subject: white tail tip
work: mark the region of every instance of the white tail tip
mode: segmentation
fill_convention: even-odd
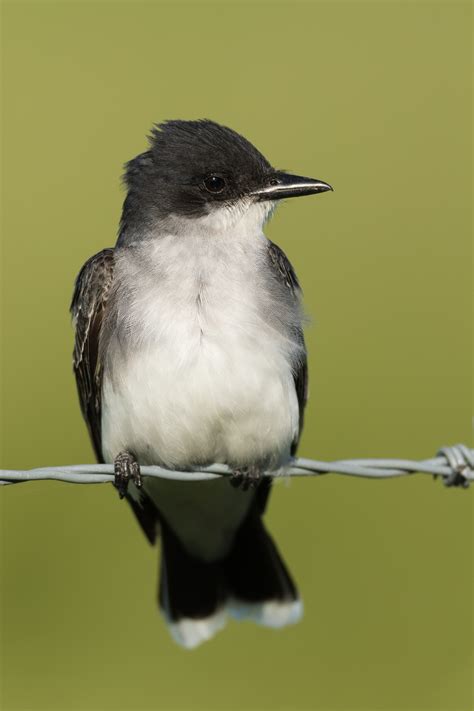
[[[226,625],[227,617],[227,613],[224,608],[210,617],[203,619],[198,619],[184,618],[176,622],[167,620],[171,635],[176,642],[187,649],[193,649],[211,638]]]
[[[252,604],[244,603],[238,600],[234,600],[229,603],[229,613],[236,619],[241,620],[248,619],[265,626],[276,628],[280,628],[290,624],[295,624],[301,619],[303,612],[303,604],[301,600],[295,600],[290,602],[268,601],[264,603]]]

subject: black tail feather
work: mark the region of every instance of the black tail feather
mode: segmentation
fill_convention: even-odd
[[[297,591],[288,571],[280,556],[257,511],[253,510],[238,530],[233,547],[225,559],[212,562],[201,561],[189,554],[166,522],[161,521],[162,537],[162,561],[159,594],[160,606],[176,640],[185,646],[192,647],[207,639],[224,625],[227,603],[231,613],[240,618],[248,617],[269,626],[282,626],[298,619],[300,612]],[[258,611],[267,603],[274,603],[277,607],[263,615]]]
[[[204,619],[215,613],[223,604],[226,598],[226,591],[221,573],[220,563],[216,562],[209,563],[199,560],[188,553],[169,526],[162,520],[161,524],[162,544],[162,557],[159,596],[160,606],[170,621],[177,621],[182,618],[197,619]]]
[[[252,604],[262,603],[269,600],[281,602],[289,602],[297,599],[297,590],[283,561],[273,541],[267,532],[260,516],[256,514],[248,517],[237,533],[233,547],[223,564],[223,568],[230,597],[240,601]]]

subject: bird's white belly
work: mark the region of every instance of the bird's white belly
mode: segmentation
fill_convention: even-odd
[[[199,344],[192,345],[187,341],[171,352],[163,344],[137,352],[120,364],[115,372],[105,374],[103,388],[102,442],[105,460],[112,461],[121,450],[132,450],[141,464],[160,464],[169,468],[184,468],[215,462],[225,462],[236,468],[253,465],[276,468],[286,463],[290,456],[290,448],[298,428],[298,406],[291,370],[280,357],[272,358],[270,349],[249,350],[232,340],[232,347],[200,337]],[[226,480],[211,481],[195,488],[197,484],[147,479],[143,486],[187,549],[203,560],[216,560],[227,554],[237,528],[248,511],[255,493],[233,489]]]
[[[172,350],[165,344],[158,343],[131,354],[124,362],[118,363],[115,370],[104,374],[103,397],[102,441],[105,458],[111,461],[121,450],[128,449],[134,452],[142,464],[161,464],[171,469],[215,462],[226,462],[237,468],[253,464],[278,467],[288,459],[291,445],[298,428],[298,407],[291,370],[282,357],[258,343],[255,348],[235,337],[230,343],[200,337],[199,343],[183,342],[182,347]]]

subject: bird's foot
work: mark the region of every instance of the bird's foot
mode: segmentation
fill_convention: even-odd
[[[121,500],[126,495],[129,481],[132,480],[135,485],[140,489],[142,485],[142,479],[140,471],[140,467],[134,455],[128,451],[121,451],[114,460],[114,469],[115,475],[114,484],[117,489]]]
[[[240,488],[244,491],[246,491],[250,488],[255,488],[261,479],[262,477],[262,471],[258,468],[254,466],[250,466],[242,469],[237,469],[233,471],[230,477],[230,482],[233,487]]]

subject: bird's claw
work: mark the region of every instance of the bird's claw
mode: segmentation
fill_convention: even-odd
[[[140,467],[135,457],[131,452],[123,451],[118,454],[114,461],[114,474],[115,472],[114,484],[117,489],[121,500],[126,495],[130,479],[140,489],[142,485],[142,479],[140,471]]]
[[[242,469],[237,469],[233,471],[230,477],[230,482],[233,487],[237,488],[241,488],[242,491],[246,491],[250,488],[255,488],[261,479],[262,475],[261,471],[255,467],[250,467]]]

